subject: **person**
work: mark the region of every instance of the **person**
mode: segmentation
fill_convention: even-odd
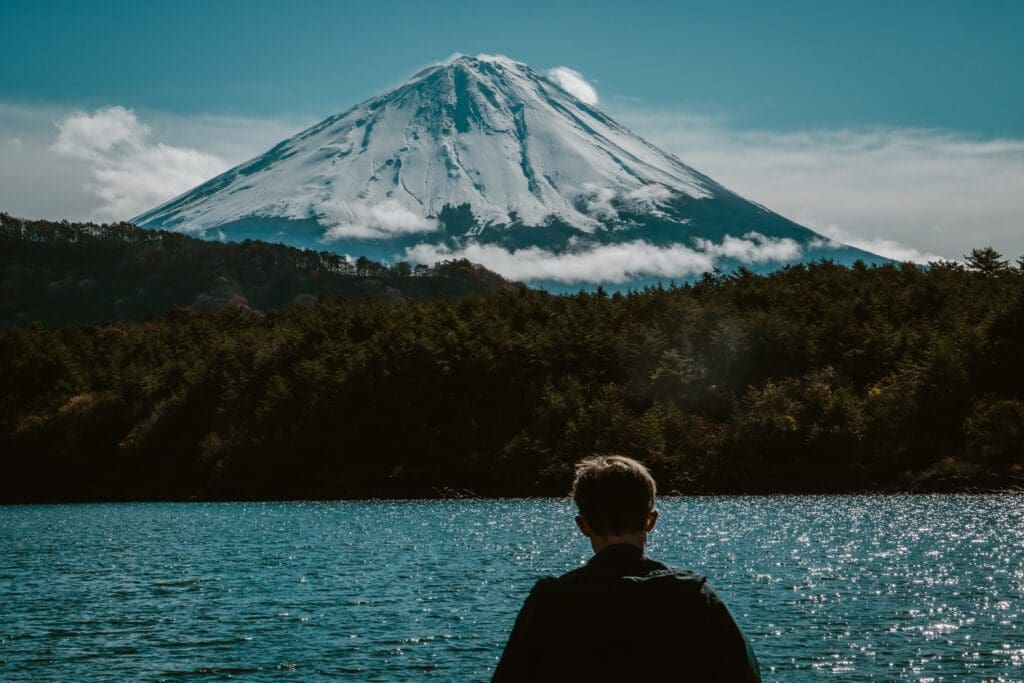
[[[523,603],[493,677],[493,681],[637,681],[654,680],[760,682],[759,666],[752,647],[720,598],[701,574],[673,568],[644,556],[647,537],[659,517],[655,505],[656,484],[644,464],[624,456],[599,456],[578,462],[571,495],[579,510],[576,523],[596,553],[586,565],[558,577],[541,578]]]

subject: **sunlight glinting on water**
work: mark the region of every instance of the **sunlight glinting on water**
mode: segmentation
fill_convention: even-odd
[[[246,679],[487,680],[522,601],[538,576],[564,572],[589,559],[589,547],[575,531],[568,500],[542,500],[263,504],[158,504],[7,507],[0,513],[0,589],[7,598],[0,616],[0,678],[5,680],[206,679],[231,675]],[[752,640],[766,680],[1021,680],[1024,663],[1024,496],[994,495],[663,499],[649,554],[670,564],[706,573]]]

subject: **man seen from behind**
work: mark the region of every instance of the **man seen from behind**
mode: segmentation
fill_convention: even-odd
[[[719,596],[700,574],[673,568],[644,556],[647,534],[654,528],[659,512],[654,508],[656,484],[643,463],[621,456],[599,456],[578,462],[571,495],[579,510],[576,523],[596,553],[587,564],[560,577],[547,577],[535,583],[520,612],[492,680],[497,681],[723,681],[743,683],[760,681],[758,663],[751,646]]]

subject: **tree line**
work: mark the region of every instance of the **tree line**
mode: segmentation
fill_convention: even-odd
[[[562,297],[523,288],[504,288],[447,299],[322,298],[262,312],[241,305],[212,311],[178,307],[149,321],[51,327],[35,323],[0,332],[0,501],[11,502],[62,500],[367,498],[473,494],[489,496],[562,495],[576,459],[592,453],[625,453],[649,463],[664,492],[731,493],[957,490],[1020,486],[1024,478],[1024,272],[991,249],[979,249],[960,262],[843,267],[824,261],[785,268],[769,275],[707,273],[697,281],[623,294],[599,291]]]
[[[142,321],[165,314],[175,305],[201,310],[217,310],[230,307],[266,311],[291,304],[308,305],[321,297],[343,296],[349,298],[375,297],[396,300],[456,298],[466,294],[516,287],[501,277],[467,261],[451,261],[430,267],[402,262],[385,265],[363,257],[352,259],[326,251],[314,251],[255,241],[221,243],[203,240],[173,232],[141,229],[129,223],[103,224],[22,220],[0,213],[0,329],[39,321],[49,326],[104,323],[120,320]]]

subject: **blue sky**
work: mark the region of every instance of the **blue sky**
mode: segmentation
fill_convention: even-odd
[[[596,87],[602,108],[694,166],[772,208],[815,228],[910,246],[923,255],[957,256],[970,243],[950,236],[963,229],[1017,255],[1024,251],[1024,206],[1010,196],[1018,179],[1024,184],[1024,2],[615,2],[261,2],[27,2],[6,0],[0,8],[0,142],[0,209],[48,217],[104,216],[98,185],[107,181],[89,154],[62,154],[54,145],[68,118],[120,107],[130,111],[139,127],[138,149],[171,148],[195,155],[179,181],[243,160],[301,127],[382,91],[422,67],[456,52],[505,54],[543,70],[562,65],[578,71]],[[18,184],[36,177],[67,184],[57,198]],[[949,193],[958,193],[956,226],[950,222]],[[60,169],[44,168],[46,160],[64,162]]]
[[[951,128],[991,135],[1024,135],[1024,2],[829,2],[637,3],[489,2],[167,2],[50,2],[5,0],[0,15],[5,31],[0,46],[0,93],[17,100],[101,105],[114,101],[180,113],[264,115],[296,114],[324,115],[371,96],[421,66],[455,53],[501,53],[543,68],[567,63],[601,84],[601,90],[659,105],[684,105],[732,118],[740,124],[782,129],[878,124]]]

